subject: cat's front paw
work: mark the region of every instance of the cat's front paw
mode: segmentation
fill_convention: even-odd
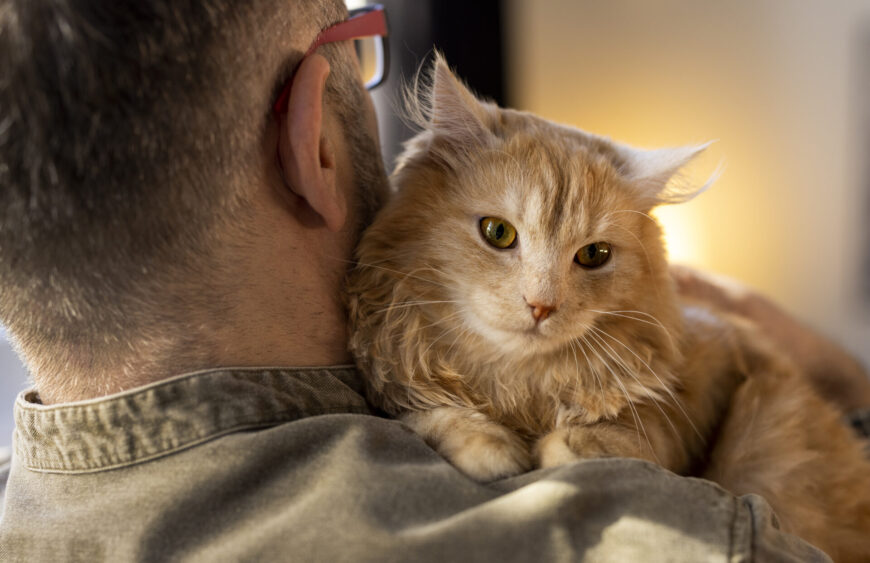
[[[483,431],[457,432],[449,436],[439,445],[438,450],[458,468],[472,478],[481,481],[489,481],[522,473],[531,469],[532,463],[526,446],[521,439],[506,428],[493,427]]]
[[[532,468],[532,462],[528,447],[518,435],[506,427],[491,420],[480,412],[456,407],[440,407],[435,409],[406,414],[400,418],[419,434],[443,456],[464,473],[477,481],[489,481],[522,473]]]
[[[622,457],[630,457],[650,460],[650,450],[642,445],[640,440],[634,441],[622,428],[606,424],[596,424],[594,425],[574,425],[557,428],[540,439],[535,446],[535,457],[540,467],[551,467],[563,465],[585,458]]]
[[[568,442],[568,428],[561,428],[555,430],[544,436],[539,440],[535,446],[534,451],[538,466],[544,468],[565,465],[583,458],[577,452],[573,451]]]

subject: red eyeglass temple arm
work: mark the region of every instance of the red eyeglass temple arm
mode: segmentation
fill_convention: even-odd
[[[334,42],[373,36],[387,36],[387,28],[386,19],[383,9],[376,9],[364,13],[328,28],[320,32],[303,57],[307,57],[322,45]],[[273,107],[275,113],[286,113],[291,88],[293,81],[292,75],[280,93]]]

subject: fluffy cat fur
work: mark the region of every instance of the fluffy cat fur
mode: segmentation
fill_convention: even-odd
[[[348,286],[352,349],[366,377],[371,402],[404,421],[463,472],[483,481],[590,457],[617,456],[647,459],[675,472],[708,476],[736,493],[761,492],[775,508],[785,527],[845,561],[870,553],[870,466],[859,441],[841,421],[837,410],[818,398],[787,359],[741,322],[696,303],[680,302],[670,277],[659,225],[647,213],[657,205],[685,201],[699,192],[673,181],[679,170],[705,147],[644,151],[476,99],[438,57],[416,115],[423,130],[407,144],[394,176],[396,192],[362,238]],[[482,217],[504,218],[517,229],[517,245],[503,250],[486,243],[480,227]],[[603,241],[611,244],[612,258],[599,268],[583,268],[573,259],[585,245]]]

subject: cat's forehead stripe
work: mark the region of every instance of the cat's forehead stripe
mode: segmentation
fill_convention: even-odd
[[[550,196],[547,202],[546,208],[550,213],[547,223],[556,227],[561,224],[565,213],[565,207],[569,204],[570,186],[567,185],[569,180],[565,172],[565,168],[571,164],[566,162],[564,156],[558,152],[547,148],[543,151],[546,162],[545,164],[551,172],[550,176],[552,185],[546,187]]]
[[[612,191],[601,189],[614,181],[615,154],[604,143],[569,129],[531,123],[527,128],[506,137],[501,149],[493,152],[492,166],[477,185],[491,185],[493,176],[501,178],[500,186],[512,186],[507,196],[501,195],[502,205],[494,205],[492,211],[500,210],[510,219],[516,220],[537,237],[541,237],[552,241],[574,241],[597,236],[608,230],[613,220],[606,217],[615,203]]]
[[[585,164],[580,161],[582,156],[573,151],[543,143],[537,142],[528,148],[536,154],[534,160],[537,165],[536,185],[531,186],[527,197],[527,205],[537,207],[534,214],[538,223],[552,236],[569,229],[573,230],[578,223],[585,223],[589,218],[584,200],[589,188],[586,184],[587,179]]]

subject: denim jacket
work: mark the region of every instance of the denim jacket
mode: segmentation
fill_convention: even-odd
[[[711,482],[678,476],[647,462],[622,459],[590,460],[489,483],[478,483],[461,474],[400,422],[375,415],[365,401],[358,372],[348,366],[335,368],[223,369],[188,374],[112,396],[77,403],[43,406],[34,391],[24,392],[16,401],[13,455],[0,468],[3,503],[0,525],[0,561],[559,561],[827,561],[826,556],[804,542],[781,532],[767,503],[758,496],[735,497]]]

